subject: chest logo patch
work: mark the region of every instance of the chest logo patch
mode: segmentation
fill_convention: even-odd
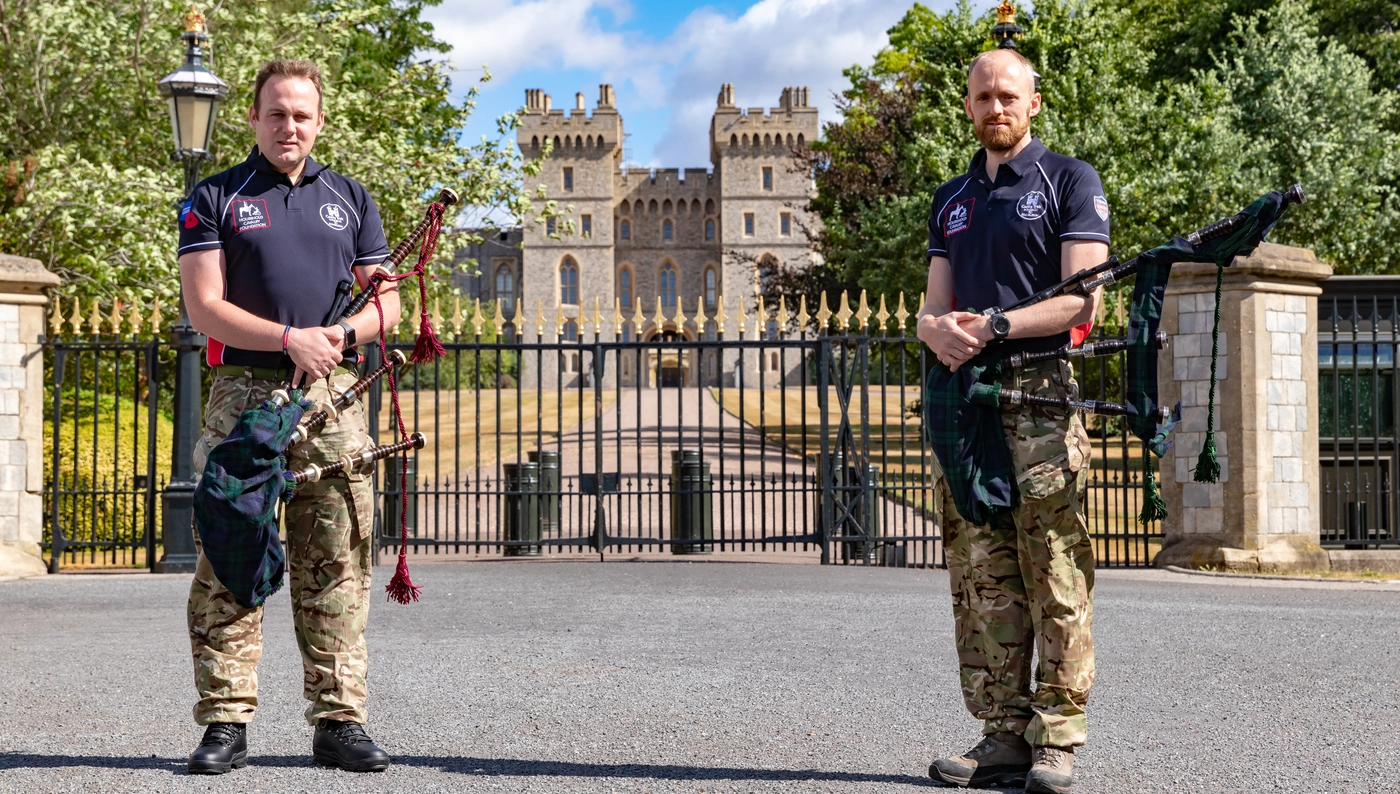
[[[1030,191],[1021,197],[1017,202],[1016,209],[1018,216],[1026,220],[1035,220],[1041,218],[1048,209],[1048,202],[1044,193],[1037,191]]]
[[[1109,216],[1109,208],[1105,197],[1101,196],[1095,196],[1093,200],[1095,211],[1101,220],[1107,220]]]
[[[975,203],[975,199],[968,199],[953,205],[948,209],[945,217],[944,232],[945,238],[970,228],[971,216]]]
[[[348,227],[349,219],[348,214],[342,209],[340,205],[333,203],[328,203],[321,206],[319,214],[324,223],[331,228],[337,230],[343,230]]]
[[[235,232],[240,233],[254,229],[270,227],[270,220],[265,201],[261,199],[237,199],[233,201],[231,210]]]

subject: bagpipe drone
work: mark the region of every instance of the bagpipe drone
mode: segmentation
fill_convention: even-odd
[[[1012,305],[984,310],[987,315],[1012,311],[1062,295],[1092,295],[1095,290],[1136,275],[1130,307],[1127,337],[1042,353],[1001,354],[994,343],[955,371],[935,361],[925,383],[923,398],[925,434],[937,457],[960,516],[979,526],[1018,506],[1019,497],[1000,418],[1001,409],[1028,406],[1124,417],[1127,427],[1144,445],[1144,504],[1138,520],[1143,524],[1166,517],[1166,509],[1156,485],[1153,457],[1161,458],[1172,444],[1170,434],[1180,420],[1180,405],[1171,410],[1158,404],[1157,354],[1167,341],[1159,329],[1165,288],[1173,265],[1182,262],[1213,262],[1217,267],[1209,401],[1205,440],[1193,476],[1196,482],[1218,482],[1220,474],[1214,438],[1214,413],[1222,273],[1236,258],[1248,256],[1265,238],[1289,206],[1306,202],[1300,184],[1285,191],[1267,193],[1237,214],[1121,262],[1115,256]],[[1105,355],[1127,350],[1125,403],[1045,398],[1002,387],[1000,382],[1010,371],[1035,361],[1072,356]]]
[[[302,383],[289,381],[260,405],[243,412],[226,438],[211,450],[194,496],[194,519],[204,554],[220,582],[243,607],[257,607],[280,588],[285,575],[285,558],[277,527],[278,502],[290,500],[298,486],[332,475],[366,472],[378,460],[424,447],[427,438],[420,433],[408,434],[400,409],[395,369],[405,363],[430,363],[445,352],[429,321],[426,296],[426,269],[434,253],[446,209],[459,200],[455,192],[445,187],[409,236],[399,243],[371,277],[365,289],[342,307],[334,307],[323,324],[328,327],[356,315],[372,302],[379,314],[378,342],[383,363],[317,409],[303,398]],[[325,465],[313,465],[299,471],[288,470],[286,451],[310,438],[383,378],[388,381],[399,442],[370,448]],[[381,285],[417,276],[420,285],[420,327],[411,356],[387,349],[384,316],[379,293]],[[396,572],[387,587],[388,597],[402,604],[416,600],[421,588],[410,581],[406,560],[408,511],[400,503],[400,552]],[[419,246],[415,267],[403,273],[393,272]],[[400,500],[408,499],[407,466],[400,466]],[[338,291],[338,303],[349,297],[349,284]]]

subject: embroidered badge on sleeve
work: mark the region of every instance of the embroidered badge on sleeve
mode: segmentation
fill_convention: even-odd
[[[976,199],[970,198],[952,205],[945,213],[944,233],[945,237],[961,232],[970,227],[971,215]]]
[[[1095,211],[1101,220],[1107,220],[1109,216],[1109,208],[1105,197],[1101,196],[1095,196],[1093,200]]]

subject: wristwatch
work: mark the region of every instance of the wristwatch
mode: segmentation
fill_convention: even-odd
[[[1011,325],[1009,319],[1003,314],[999,312],[990,315],[989,326],[996,340],[1004,340],[1008,335],[1011,329]]]
[[[351,325],[344,321],[341,321],[336,324],[343,329],[345,333],[345,349],[356,347],[356,331]]]

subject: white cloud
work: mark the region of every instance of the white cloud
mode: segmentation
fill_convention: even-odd
[[[423,18],[434,25],[437,37],[453,45],[452,60],[457,69],[472,70],[488,65],[494,77],[504,80],[522,69],[542,67],[590,69],[612,74],[628,60],[628,36],[621,32],[604,30],[599,19],[600,13],[610,16],[614,23],[624,22],[630,14],[630,5],[623,0],[445,0],[440,6],[424,9]]]

